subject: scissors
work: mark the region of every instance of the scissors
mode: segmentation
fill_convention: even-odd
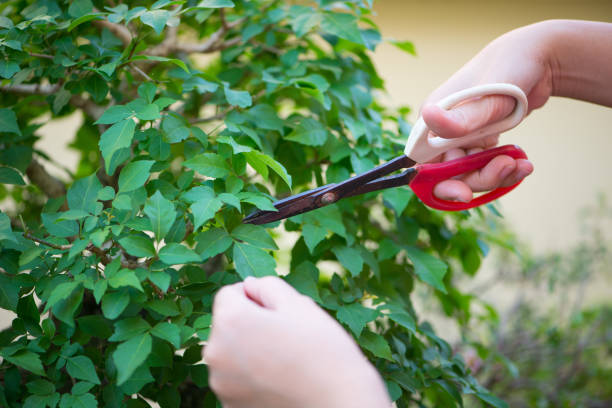
[[[491,95],[508,95],[517,100],[513,112],[500,121],[488,125],[460,138],[448,139],[429,135],[429,130],[422,117],[418,118],[408,138],[403,155],[391,160],[368,171],[350,178],[342,182],[329,184],[291,196],[273,203],[277,211],[256,211],[244,218],[243,222],[253,224],[265,224],[317,209],[336,202],[340,199],[398,186],[408,185],[422,202],[431,208],[448,211],[457,211],[469,209],[488,203],[513,190],[521,181],[511,186],[501,187],[479,196],[466,203],[444,200],[434,196],[434,188],[439,182],[465,173],[483,168],[494,158],[500,155],[506,155],[516,159],[527,159],[526,154],[516,145],[507,145],[487,150],[442,163],[424,163],[451,149],[466,145],[488,135],[500,133],[516,126],[524,117],[527,111],[527,98],[523,91],[515,85],[504,83],[491,83],[477,86],[459,91],[448,96],[436,104],[444,109],[449,109],[466,100]],[[401,169],[406,169],[399,174],[386,176]]]

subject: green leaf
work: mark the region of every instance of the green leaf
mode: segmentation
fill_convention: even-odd
[[[204,387],[208,386],[208,370],[206,364],[197,364],[190,367],[191,378],[198,387]]]
[[[71,394],[63,394],[60,403],[59,408],[94,408],[98,406],[96,398],[90,393],[89,393],[75,395]]]
[[[230,168],[225,159],[214,153],[204,153],[195,156],[189,160],[186,161],[182,164],[186,167],[194,170],[200,174],[215,178],[222,178],[229,174]]]
[[[292,5],[289,11],[291,26],[297,37],[301,37],[321,22],[322,16],[311,7],[300,6],[298,5]]]
[[[59,220],[61,216],[61,213],[56,213],[50,214],[43,213],[41,216],[44,225],[48,232],[58,237],[71,237],[79,233],[79,227],[77,222],[72,220],[65,220],[63,221]]]
[[[325,13],[321,22],[321,26],[322,30],[328,33],[358,44],[363,44],[363,41],[357,25],[357,18],[353,15],[345,13],[329,12]]]
[[[227,250],[231,245],[233,241],[224,229],[220,228],[212,228],[201,233],[196,236],[197,245],[196,248],[196,252],[199,253],[203,261]]]
[[[508,408],[508,404],[504,401],[496,397],[491,394],[482,392],[479,392],[475,394],[477,397],[491,406],[495,407],[496,408]]]
[[[0,108],[0,133],[13,133],[21,136],[21,132],[18,125],[16,116],[13,110],[5,108]]]
[[[167,341],[173,345],[178,350],[181,346],[181,339],[179,327],[174,324],[166,322],[159,322],[151,331],[152,335]]]
[[[76,379],[84,380],[96,384],[101,384],[94,365],[90,359],[87,356],[81,355],[80,356],[72,357],[67,360],[66,368],[70,376]]]
[[[46,380],[38,379],[30,382],[26,384],[28,391],[33,394],[41,396],[49,395],[55,392],[55,386],[50,382]]]
[[[94,213],[96,208],[97,200],[99,192],[102,190],[102,186],[95,173],[87,177],[82,178],[74,182],[73,184],[67,192],[66,196],[69,208],[73,210],[82,210],[90,213]]]
[[[8,184],[21,185],[25,185],[25,182],[22,177],[17,170],[13,169],[14,168],[0,166],[0,184]]]
[[[363,268],[363,259],[360,253],[357,249],[345,246],[341,246],[332,248],[332,251],[338,260],[345,268],[349,270],[352,276],[356,276],[360,273]]]
[[[115,329],[113,335],[109,337],[108,341],[115,342],[124,341],[142,333],[143,333],[151,328],[150,324],[140,317],[138,316],[136,317],[132,317],[121,320],[115,323]]]
[[[44,312],[47,312],[51,308],[57,303],[62,300],[66,299],[72,294],[75,289],[81,285],[79,282],[73,281],[68,281],[70,282],[65,282],[58,285],[54,288],[49,297],[45,306]]]
[[[0,27],[5,28],[9,28],[9,29],[14,27],[12,20],[7,17],[3,16],[0,16]]]
[[[80,17],[89,13],[93,11],[93,5],[90,0],[75,0],[69,5],[68,12],[71,17],[76,18]]]
[[[101,117],[94,124],[113,124],[128,118],[135,114],[130,108],[123,105],[114,105],[105,110]]]
[[[140,235],[129,235],[119,240],[119,244],[126,250],[128,254],[138,257],[151,257],[155,256],[155,249],[152,240],[148,237]]]
[[[385,237],[379,244],[378,254],[378,258],[380,261],[390,259],[396,256],[401,249],[397,244],[391,240]]]
[[[299,124],[285,139],[293,141],[306,145],[315,146],[322,146],[326,141],[328,132],[319,122],[311,118],[304,118]]]
[[[242,224],[234,229],[231,234],[233,238],[240,240],[257,247],[265,249],[277,250],[278,248],[273,239],[263,227],[250,224]]]
[[[233,194],[226,193],[222,193],[217,197],[224,203],[230,205],[235,208],[239,211],[241,211],[240,199],[235,195]]]
[[[156,9],[144,12],[140,17],[140,20],[145,24],[153,28],[157,34],[161,34],[168,20],[171,18],[172,14],[167,10]]]
[[[19,298],[19,286],[15,280],[8,275],[0,272],[0,308],[7,310],[17,311],[16,310]]]
[[[312,254],[317,245],[325,238],[327,234],[327,230],[320,226],[312,224],[305,224],[302,228],[302,235],[307,246],[311,254]]]
[[[155,381],[155,378],[152,376],[149,368],[146,364],[142,364],[136,369],[130,377],[120,388],[121,392],[127,395],[132,395],[137,393],[147,384]],[[161,397],[157,400],[161,403]],[[151,358],[150,356],[147,360],[147,363]],[[138,408],[142,407],[139,404]]]
[[[84,15],[72,21],[71,23],[66,30],[70,32],[75,28],[80,25],[86,22],[96,19],[96,20],[101,19],[103,19],[106,14],[107,13],[89,13],[91,14]]]
[[[416,50],[413,43],[409,41],[390,41],[394,46],[402,50],[411,55],[416,56]]]
[[[181,68],[187,73],[189,74],[190,72],[187,66],[184,62],[179,59],[173,58],[169,58],[158,56],[135,55],[137,56],[132,57],[130,61],[146,60],[151,61],[166,62],[170,62],[176,65]]]
[[[124,268],[112,276],[108,281],[109,285],[114,288],[127,287],[132,287],[144,293],[144,291],[137,276],[135,272],[129,269]]]
[[[259,248],[236,242],[234,245],[233,254],[233,258],[236,270],[242,279],[244,279],[248,276],[262,277],[268,275],[276,275],[275,269],[276,267],[276,263],[273,257],[265,251]]]
[[[180,313],[176,303],[169,299],[156,299],[148,302],[146,305],[147,308],[163,316],[171,316],[169,317],[178,316]]]
[[[159,272],[152,271],[149,276],[149,279],[163,291],[161,292],[166,292],[168,289],[170,284],[171,278],[169,274],[163,271],[159,271]]]
[[[255,205],[258,209],[266,211],[274,211],[274,212],[278,211],[272,204],[272,200],[260,193],[245,192],[241,192],[237,194],[242,202],[247,202]]]
[[[108,174],[110,161],[114,153],[123,148],[129,147],[133,139],[136,123],[131,119],[124,119],[114,124],[101,135],[99,144],[100,150],[106,163],[105,168]]]
[[[84,86],[86,91],[91,94],[95,102],[99,103],[103,101],[108,93],[109,90],[107,82],[101,76],[97,74],[93,74],[86,80]]]
[[[448,267],[444,262],[437,258],[412,246],[404,247],[410,260],[413,263],[416,275],[424,282],[429,284],[443,293],[447,293],[446,289],[444,285],[443,279],[447,271]]]
[[[358,341],[359,345],[363,348],[371,352],[376,356],[390,361],[394,361],[393,360],[390,347],[386,340],[381,336],[366,329],[361,335]]]
[[[302,294],[310,297],[316,301],[322,303],[319,293],[318,285],[317,284],[319,280],[319,272],[316,266],[311,261],[305,261],[296,268],[291,271],[286,277],[286,281]]]
[[[147,358],[151,352],[152,344],[152,339],[151,335],[147,333],[143,333],[143,334],[136,336],[125,342],[121,343],[113,353],[112,357],[118,372],[117,379],[117,385],[119,386],[126,382],[134,372]]]
[[[173,203],[168,200],[162,195],[160,191],[157,191],[148,201],[144,208],[144,212],[151,222],[156,239],[160,241],[164,238],[170,229],[174,222],[177,214]]]
[[[287,185],[291,189],[291,176],[287,172],[284,166],[269,156],[261,152],[257,151],[252,151],[247,153],[244,153],[247,159],[247,162],[255,168],[261,168],[262,164],[269,167],[279,175]],[[264,178],[268,178],[264,176]]]
[[[190,206],[190,209],[194,217],[194,230],[199,229],[205,222],[214,217],[216,213],[223,205],[220,199],[215,197],[209,198],[204,197],[200,199]]]
[[[406,188],[397,187],[399,188],[391,188],[384,190],[383,195],[383,199],[390,204],[395,211],[397,216],[401,216],[404,210],[408,205],[414,196],[414,192]]]
[[[0,59],[0,77],[7,79],[9,79],[13,77],[16,73],[20,71],[20,68],[18,64],[14,61],[8,61],[4,59]]]
[[[244,108],[248,107],[252,105],[252,99],[250,93],[247,91],[243,91],[231,90],[227,85],[224,89],[225,95],[227,100],[230,105],[234,105],[239,107]]]
[[[161,118],[160,109],[156,104],[149,104],[145,105],[136,111],[136,117],[141,120],[145,121],[149,121],[156,120]]]
[[[90,390],[95,386],[95,384],[88,382],[84,381],[80,381],[75,384],[71,389],[71,393],[75,395],[82,395],[86,393]]]
[[[118,290],[120,291],[110,292],[105,294],[102,298],[102,303],[101,303],[103,315],[107,318],[113,320],[117,318],[125,309],[129,303],[130,297],[126,290]]]
[[[282,132],[284,123],[278,116],[275,109],[271,106],[267,104],[259,104],[249,109],[248,115],[251,119],[256,124],[257,128],[261,129],[274,130]]]
[[[144,185],[149,176],[151,167],[156,162],[148,160],[141,160],[128,163],[122,170],[119,176],[118,184],[119,188],[119,192],[127,192],[132,191],[141,187]]]
[[[7,361],[35,374],[42,376],[46,376],[44,369],[39,356],[31,351],[26,350],[22,350],[12,355],[4,357]]]
[[[139,86],[137,91],[140,96],[149,104],[153,103],[157,90],[157,88],[155,84],[149,82],[145,82]]]
[[[414,334],[416,334],[416,322],[412,316],[405,312],[392,312],[387,316],[392,320],[407,329]]]
[[[69,101],[71,97],[71,93],[63,87],[54,94],[54,98],[52,108],[52,112],[57,115],[66,106]]]
[[[160,260],[168,265],[184,264],[188,263],[197,262],[201,262],[201,257],[197,253],[183,245],[176,243],[170,243],[165,246],[159,251],[159,256]]]
[[[13,242],[17,243],[17,240],[12,230],[10,218],[4,213],[0,212],[0,241],[7,240],[13,241]],[[1,303],[0,306],[1,308]]]
[[[235,6],[232,0],[203,0],[199,3],[198,3],[197,7],[202,8],[218,8],[229,7],[231,8],[236,7]]]
[[[365,307],[359,303],[354,303],[349,305],[340,307],[336,315],[337,319],[348,326],[358,339],[360,336],[362,331],[367,323],[377,318],[379,313],[375,310]]]

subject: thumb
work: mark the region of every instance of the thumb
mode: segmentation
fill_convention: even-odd
[[[290,301],[299,294],[296,290],[283,280],[274,276],[268,276],[260,278],[247,277],[243,282],[245,294],[253,301],[265,308],[270,309],[276,309]]]
[[[464,136],[489,124],[502,120],[511,113],[515,106],[515,101],[513,97],[502,95],[491,95],[486,97],[475,98],[460,104],[449,110],[445,110],[433,104],[427,105],[422,109],[422,116],[429,129],[437,135],[446,138],[455,138]]]

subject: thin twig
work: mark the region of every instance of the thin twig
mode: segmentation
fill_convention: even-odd
[[[133,69],[147,80],[151,82],[155,82],[148,74],[143,71],[137,66],[133,64],[130,64],[130,67],[133,68]]]
[[[3,92],[32,95],[40,94],[41,95],[50,95],[56,92],[60,89],[61,85],[57,84],[49,85],[51,84],[16,84],[14,85],[4,85],[0,86],[0,90]]]
[[[233,109],[228,109],[218,114],[208,117],[202,118],[198,118],[190,121],[191,125],[192,124],[204,123],[222,119]]]
[[[29,54],[30,56],[40,58],[53,60],[54,58],[53,56],[45,54],[43,54],[31,52]]]
[[[34,236],[28,231],[25,231],[23,235],[25,239],[26,238],[38,243],[49,247],[52,248],[60,250],[69,250],[71,247],[71,245],[58,245],[42,239],[38,238]]]
[[[173,53],[180,52],[191,54],[192,53],[208,53],[222,50],[238,43],[241,41],[241,37],[236,37],[224,42],[218,43],[221,39],[229,30],[242,24],[248,18],[244,17],[237,20],[222,25],[218,30],[211,34],[207,40],[202,43],[181,43],[177,41],[170,43],[165,41],[157,46],[145,51],[143,54],[151,56],[167,56]]]

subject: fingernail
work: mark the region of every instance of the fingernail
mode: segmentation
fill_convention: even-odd
[[[244,282],[246,282],[250,281],[255,280],[255,278],[251,276],[247,276],[244,280]]]
[[[500,178],[503,180],[504,179],[510,175],[514,169],[514,166],[510,165],[506,165],[502,170],[500,174]]]

